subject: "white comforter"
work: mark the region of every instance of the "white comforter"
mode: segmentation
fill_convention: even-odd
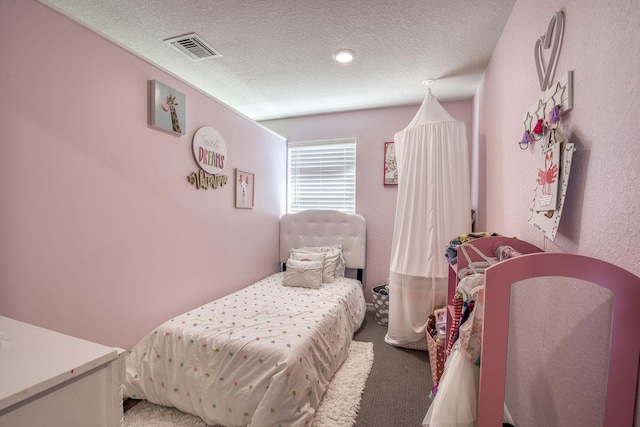
[[[364,318],[366,308],[361,283],[353,279],[340,278],[317,289],[282,286],[283,273],[276,273],[244,289],[185,313],[164,323],[141,340],[127,356],[125,395],[176,408],[199,416],[208,423],[229,426],[310,426],[315,412],[331,378],[346,357],[353,333],[359,328]]]

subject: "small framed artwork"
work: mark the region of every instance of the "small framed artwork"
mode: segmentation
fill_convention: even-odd
[[[254,182],[255,178],[254,174],[240,169],[236,169],[235,178],[236,190],[235,207],[238,208],[252,209],[254,206]]]
[[[384,186],[398,186],[398,177],[396,155],[394,142],[384,142]]]
[[[557,192],[557,206],[552,210],[539,210],[540,200],[539,202],[540,194],[544,194],[543,186],[548,185],[540,179],[534,191],[534,195],[528,221],[532,225],[541,231],[547,237],[553,241],[555,241],[563,209],[571,169],[572,159],[575,144],[567,142],[560,146],[560,154]]]
[[[150,101],[150,124],[154,127],[173,134],[184,135],[186,130],[186,98],[184,94],[156,80],[149,81]]]

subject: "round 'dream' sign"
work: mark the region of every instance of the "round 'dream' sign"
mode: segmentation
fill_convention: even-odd
[[[227,154],[226,144],[218,131],[210,127],[201,127],[194,135],[192,144],[194,157],[200,168],[206,172],[213,175],[221,172],[224,168],[226,160]]]

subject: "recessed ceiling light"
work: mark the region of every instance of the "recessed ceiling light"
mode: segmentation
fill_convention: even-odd
[[[352,61],[355,55],[355,51],[348,49],[341,49],[334,52],[334,57],[336,61],[343,63],[347,63]]]

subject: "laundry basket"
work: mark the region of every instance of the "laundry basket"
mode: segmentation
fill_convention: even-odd
[[[388,285],[383,285],[372,288],[372,290],[374,313],[374,321],[379,324],[386,326],[388,325],[389,303],[389,296]]]

